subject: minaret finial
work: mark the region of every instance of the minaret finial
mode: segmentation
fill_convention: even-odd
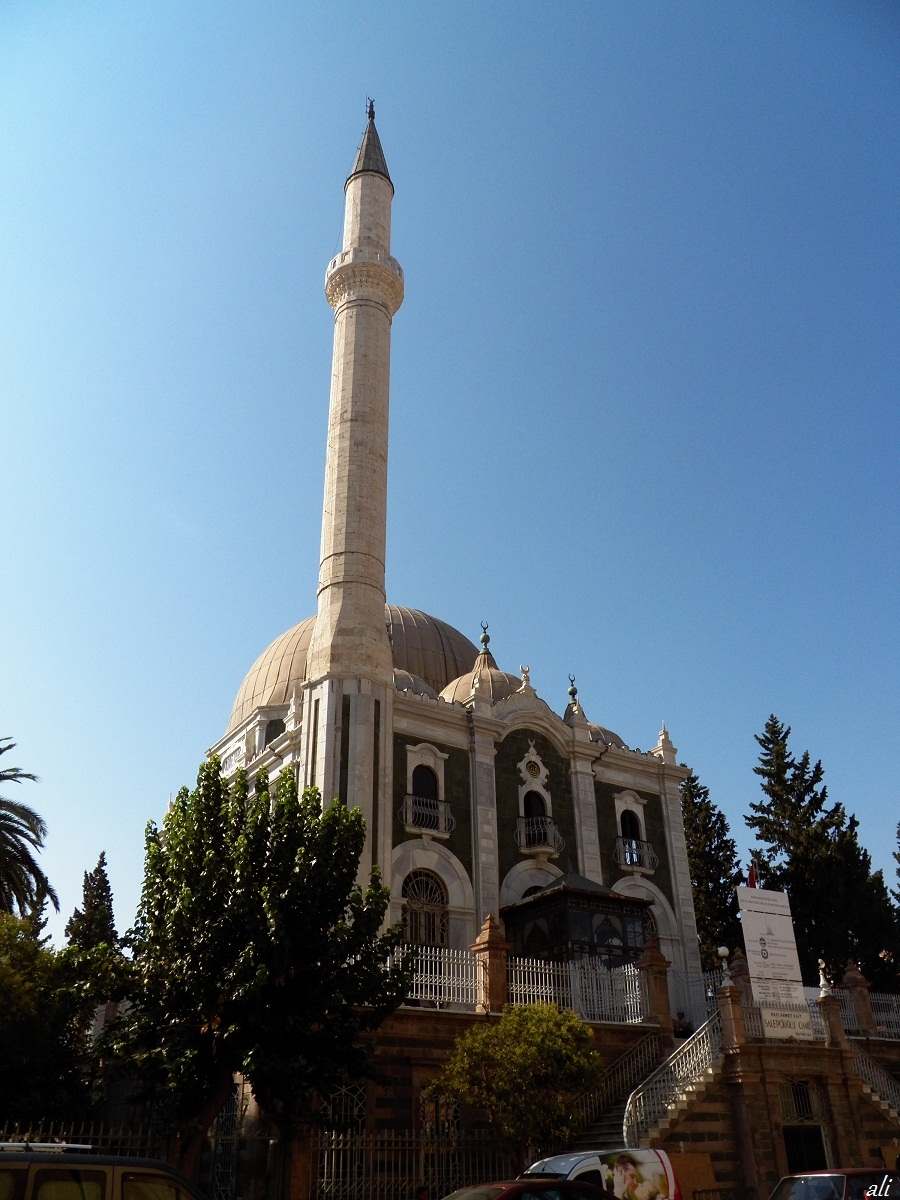
[[[374,100],[367,96],[367,116],[370,121],[374,121],[375,117],[375,111]]]
[[[576,702],[577,696],[577,688],[575,684],[575,677],[573,674],[569,674],[568,679],[569,677],[570,686],[568,690],[568,694],[573,704]]]
[[[480,642],[484,651],[487,651],[490,641],[490,636],[488,632],[489,627],[487,622],[482,621],[481,623],[482,633],[480,638]]]

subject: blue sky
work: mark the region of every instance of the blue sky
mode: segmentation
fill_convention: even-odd
[[[131,923],[141,881],[142,833],[222,731],[243,672],[272,637],[314,610],[331,341],[322,270],[340,242],[343,192],[371,93],[395,185],[394,251],[407,273],[406,301],[393,324],[388,596],[436,614],[475,637],[487,618],[501,666],[529,663],[537,691],[561,712],[572,670],[588,715],[646,749],[665,718],[681,755],[710,787],[746,849],[742,814],[757,795],[754,734],[773,710],[794,727],[796,747],[823,759],[832,796],[856,812],[875,863],[890,869],[898,805],[896,398],[899,367],[900,11],[894,3],[313,4],[228,2],[12,3],[0,6],[0,210],[4,559],[0,733],[17,738],[16,762],[42,778],[16,793],[42,811],[51,829],[43,860],[62,897],[57,933],[79,898],[82,874],[106,848],[121,928]]]

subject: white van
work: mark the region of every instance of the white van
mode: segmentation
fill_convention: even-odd
[[[572,1180],[578,1178],[603,1189],[611,1200],[682,1200],[682,1194],[668,1155],[663,1151],[651,1149],[607,1149],[603,1148],[558,1155],[534,1162],[519,1178],[535,1176]]]

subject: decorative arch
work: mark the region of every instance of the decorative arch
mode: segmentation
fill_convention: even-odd
[[[447,889],[448,903],[451,910],[474,910],[474,891],[467,871],[458,858],[442,844],[428,839],[412,839],[399,843],[392,852],[391,873],[391,889],[392,901],[402,904],[402,890],[404,881],[410,873],[416,870],[429,870],[439,877]]]
[[[645,877],[628,876],[620,879],[614,884],[612,890],[620,894],[654,902],[653,918],[656,924],[658,936],[662,940],[679,940],[678,926],[674,911],[669,901],[659,887]]]
[[[497,741],[501,741],[515,731],[537,731],[547,738],[558,753],[567,760],[571,757],[572,730],[539,700],[537,708],[532,701],[526,701],[528,707],[518,707],[508,714],[496,710],[516,700],[515,695],[499,705],[494,705],[494,712],[505,725]],[[541,709],[547,709],[546,715]]]
[[[501,908],[514,903],[523,898],[525,891],[530,888],[546,886],[564,873],[549,861],[539,862],[528,860],[516,863],[506,875],[500,888],[500,904]]]

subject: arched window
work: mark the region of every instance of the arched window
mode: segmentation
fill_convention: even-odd
[[[541,794],[535,791],[528,791],[523,798],[524,817],[529,818],[542,818],[546,816],[546,806],[544,798]]]
[[[412,825],[419,829],[440,832],[448,832],[443,823],[438,800],[438,780],[435,771],[426,765],[417,765],[412,772],[412,785],[413,793],[409,800]]]
[[[635,812],[629,809],[624,809],[621,814],[620,821],[622,840],[622,854],[625,865],[634,866],[641,866],[641,830],[639,818]]]
[[[543,846],[547,840],[546,803],[544,797],[539,793],[533,790],[525,793],[522,801],[524,816],[524,837],[526,846]]]
[[[404,902],[402,916],[405,941],[414,944],[430,946],[446,946],[448,942],[448,898],[445,886],[438,876],[427,870],[413,870],[405,879],[401,890]]]
[[[629,809],[622,810],[620,821],[622,837],[630,840],[637,841],[641,841],[641,830],[639,818],[636,813]]]

